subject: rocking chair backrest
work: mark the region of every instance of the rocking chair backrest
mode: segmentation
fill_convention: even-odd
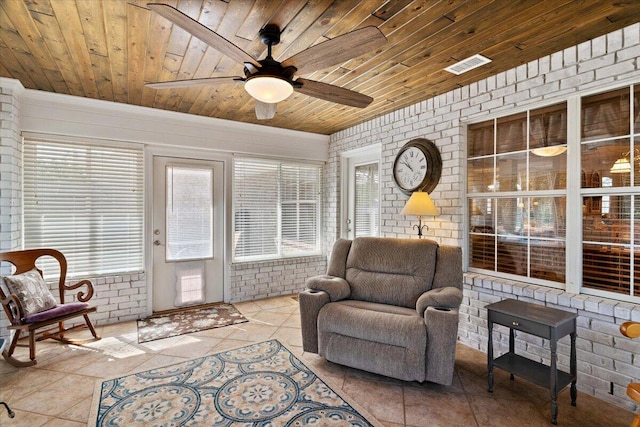
[[[46,256],[50,256],[58,261],[60,268],[60,274],[58,286],[59,291],[60,303],[63,304],[65,299],[64,293],[67,269],[67,261],[63,254],[58,250],[47,248],[37,249],[19,250],[0,253],[0,263],[7,262],[15,266],[16,270],[13,274],[20,274],[36,268],[42,277],[43,273],[36,265],[36,261],[41,257]],[[0,295],[3,299],[7,297],[0,286]]]

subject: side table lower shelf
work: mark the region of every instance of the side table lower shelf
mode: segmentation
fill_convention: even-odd
[[[511,353],[507,353],[494,360],[494,366],[499,368],[516,376],[548,389],[551,387],[550,379],[551,375],[551,367],[537,362],[516,354]],[[558,370],[558,381],[557,386],[559,391],[573,382],[573,377],[564,371]]]

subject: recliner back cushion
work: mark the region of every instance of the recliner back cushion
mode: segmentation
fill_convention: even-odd
[[[415,308],[416,301],[421,294],[432,288],[438,244],[434,241],[428,240],[362,237],[354,239],[347,258],[346,267],[346,279],[351,287],[351,299]]]

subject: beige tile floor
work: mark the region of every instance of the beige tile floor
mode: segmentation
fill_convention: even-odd
[[[508,374],[496,371],[495,392],[487,393],[486,368],[486,354],[462,345],[457,348],[454,384],[450,388],[433,384],[407,383],[326,362],[317,355],[302,352],[297,301],[288,296],[234,304],[251,322],[142,344],[137,343],[136,321],[98,327],[103,339],[80,347],[63,345],[52,341],[38,343],[38,365],[17,370],[0,359],[0,401],[7,401],[17,415],[9,420],[4,408],[0,408],[0,426],[82,426],[87,424],[95,383],[104,379],[171,364],[259,341],[276,338],[285,344],[310,367],[332,383],[340,394],[348,395],[387,426],[421,427],[426,426],[549,426],[549,391],[518,379],[511,381]],[[629,426],[634,414],[579,392],[577,407],[571,407],[568,389],[560,393],[558,426]]]

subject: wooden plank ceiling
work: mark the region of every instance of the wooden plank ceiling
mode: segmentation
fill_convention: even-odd
[[[245,92],[241,83],[167,90],[155,90],[144,86],[149,82],[224,76],[243,75],[243,66],[224,56],[147,8],[147,0],[0,0],[0,76],[18,79],[27,88],[232,120],[325,134],[329,134],[536,59],[640,21],[640,1],[634,0],[439,0],[254,0],[163,0],[239,46],[255,58],[264,59],[267,50],[258,37],[258,30],[270,22],[282,28],[282,42],[274,48],[274,59],[281,61],[313,45],[364,26],[376,25],[388,39],[386,46],[334,67],[299,76],[344,87],[373,97],[375,102],[363,109],[344,106],[297,93],[278,104],[276,117],[262,122],[255,118],[253,99]],[[445,67],[477,53],[487,56],[494,62],[459,76],[443,71]]]

